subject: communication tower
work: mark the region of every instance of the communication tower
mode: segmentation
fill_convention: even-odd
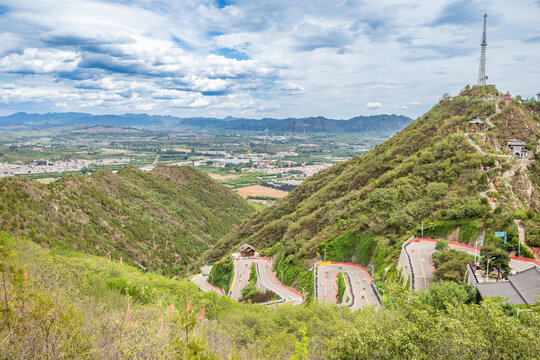
[[[482,36],[481,51],[479,69],[478,77],[478,81],[477,85],[482,86],[486,85],[486,81],[488,77],[485,72],[486,56],[486,48],[487,44],[486,39],[486,27],[487,13],[485,13],[484,15],[483,34]]]

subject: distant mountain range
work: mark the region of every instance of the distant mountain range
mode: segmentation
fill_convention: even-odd
[[[199,117],[191,118],[182,118],[171,116],[163,116],[143,114],[99,115],[72,112],[63,113],[28,114],[22,111],[11,115],[0,117],[0,127],[23,127],[44,128],[64,126],[91,125],[100,125],[145,128],[194,129],[244,131],[297,132],[340,132],[399,131],[412,122],[411,118],[400,115],[384,115],[360,116],[345,120],[330,119],[323,117],[291,118],[283,119],[267,118],[259,120],[253,119],[228,117],[223,119]]]
[[[222,120],[216,119],[193,118],[180,120],[179,127],[187,127],[228,130],[264,131],[279,132],[354,132],[379,131],[396,131],[400,130],[412,122],[411,118],[400,115],[373,115],[371,116],[360,116],[345,120],[338,120],[321,117],[297,118],[280,119],[268,118],[258,120],[250,119],[226,118]]]

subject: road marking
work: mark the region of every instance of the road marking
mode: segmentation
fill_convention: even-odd
[[[326,282],[327,284],[327,279],[325,276],[324,283],[324,298],[326,301],[327,297],[327,289]]]
[[[419,257],[422,270],[424,280],[425,288],[427,288],[427,284],[426,277],[424,269],[422,260],[420,256],[421,248],[419,248],[418,254],[418,258]]]
[[[236,273],[237,275],[236,268],[236,262],[239,260],[235,260],[233,265],[234,273],[233,278],[233,282],[231,286],[230,291],[231,295],[233,295],[233,291],[236,280]]]

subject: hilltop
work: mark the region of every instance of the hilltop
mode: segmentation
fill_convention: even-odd
[[[483,92],[467,93],[454,97],[446,96],[428,112],[401,131],[368,153],[340,163],[313,176],[279,202],[248,220],[220,241],[205,255],[215,260],[222,259],[212,271],[221,287],[227,286],[229,268],[227,254],[239,244],[248,243],[261,250],[264,255],[275,256],[276,270],[283,270],[285,283],[300,286],[309,286],[311,277],[307,272],[317,258],[322,259],[326,253],[327,259],[375,265],[377,276],[389,278],[398,276],[395,264],[401,242],[411,235],[420,235],[423,221],[425,236],[440,237],[471,243],[484,234],[487,243],[491,242],[501,246],[502,239],[494,238],[494,231],[507,231],[509,243],[504,247],[511,252],[517,248],[518,229],[514,219],[521,219],[531,245],[540,245],[538,218],[540,189],[538,178],[538,161],[511,159],[503,153],[506,142],[515,136],[526,142],[532,157],[538,157],[539,115],[517,101],[504,102],[494,87]],[[476,149],[474,142],[479,133],[465,135],[463,131],[476,117],[493,121],[480,144],[482,148]],[[496,140],[498,144],[489,150],[483,147],[484,143]],[[492,189],[494,183],[499,183],[498,189]]]
[[[171,273],[176,273],[210,247],[220,238],[255,211],[249,203],[236,194],[220,185],[204,173],[192,167],[173,167],[159,166],[149,173],[145,173],[133,167],[126,167],[115,173],[108,170],[102,170],[90,176],[69,175],[49,184],[44,184],[25,178],[16,177],[0,179],[0,230],[8,231],[17,236],[25,236],[46,247],[67,247],[87,253],[105,256],[110,254],[115,260],[122,256],[125,263],[136,264],[143,268]]]

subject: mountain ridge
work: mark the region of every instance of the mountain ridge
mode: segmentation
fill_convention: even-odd
[[[283,119],[269,118],[258,119],[227,117],[222,119],[202,117],[183,118],[171,116],[141,114],[95,115],[77,112],[33,114],[21,112],[0,117],[0,127],[23,126],[36,126],[47,127],[89,125],[102,125],[145,128],[166,127],[172,129],[176,128],[199,129],[232,130],[286,132],[339,132],[350,131],[354,132],[373,131],[398,131],[413,120],[403,115],[387,114],[364,116],[358,116],[345,120],[331,119],[322,116],[301,118],[287,118]]]
[[[101,256],[110,254],[115,258],[122,256],[126,263],[137,264],[142,268],[169,273],[177,273],[234,226],[256,210],[238,195],[222,186],[198,169],[186,166],[181,167],[157,166],[149,174],[128,166],[115,173],[109,170],[101,170],[90,176],[68,175],[50,184],[43,184],[27,178],[9,177],[0,180],[0,230],[8,231],[17,236],[25,236],[37,243],[47,246],[62,246]]]

